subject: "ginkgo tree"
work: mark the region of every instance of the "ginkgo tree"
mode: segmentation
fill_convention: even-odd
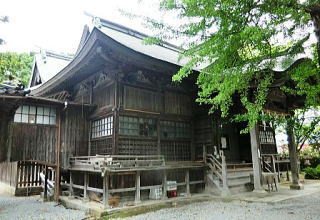
[[[224,117],[229,115],[235,93],[246,111],[234,118],[240,120],[247,120],[250,128],[260,120],[267,99],[268,93],[275,79],[275,68],[287,69],[285,78],[294,82],[294,87],[280,87],[285,93],[305,98],[305,107],[319,106],[320,82],[320,76],[319,72],[320,56],[319,36],[320,30],[320,2],[316,0],[223,0],[161,0],[160,9],[165,13],[176,16],[174,24],[148,17],[147,21],[155,30],[160,30],[158,35],[146,40],[147,43],[161,43],[161,40],[167,40],[171,38],[186,39],[181,45],[181,56],[186,58],[190,61],[180,69],[173,77],[173,81],[179,81],[193,73],[193,69],[207,62],[207,67],[202,68],[197,78],[197,82],[199,89],[197,101],[211,106],[211,112],[219,109]],[[302,57],[310,58],[295,68],[288,68],[294,61]],[[257,84],[255,88],[251,86],[253,81]]]

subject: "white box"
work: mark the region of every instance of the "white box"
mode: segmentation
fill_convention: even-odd
[[[156,199],[161,199],[162,195],[162,187],[158,187],[160,188],[154,188],[150,189],[149,197],[150,199],[154,199],[158,200]]]
[[[167,181],[167,191],[176,190],[177,190],[177,182],[175,181]]]

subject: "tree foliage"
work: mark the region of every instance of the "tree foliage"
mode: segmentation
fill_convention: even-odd
[[[306,107],[319,106],[320,80],[318,55],[320,47],[316,44],[320,34],[314,26],[320,28],[320,4],[318,0],[307,0],[303,1],[295,0],[209,0],[161,0],[160,9],[171,14],[176,14],[177,24],[167,24],[158,20],[146,18],[149,23],[156,29],[162,29],[161,33],[156,37],[160,39],[181,38],[189,39],[180,46],[184,48],[181,56],[189,58],[189,62],[174,75],[173,80],[180,81],[192,73],[194,68],[204,63],[210,64],[199,73],[197,80],[199,90],[197,102],[211,105],[211,112],[219,109],[223,116],[228,116],[236,94],[246,111],[235,119],[240,120],[248,120],[250,127],[257,123],[265,106],[268,93],[277,74],[273,69],[281,67],[285,69],[292,64],[294,59],[302,55],[309,55],[311,60],[304,62],[286,72],[285,78],[294,82],[294,87],[280,87],[287,94],[302,96],[306,98]]]
[[[7,52],[3,53],[0,53],[0,83],[2,83],[6,81],[14,82],[15,83],[22,82],[26,87],[27,85],[29,80],[32,67],[33,58],[33,54],[29,54],[25,53],[18,54],[13,52]]]
[[[293,126],[292,127],[293,133],[294,135],[297,152],[300,153],[304,148],[305,144],[309,144],[314,149],[319,149],[320,141],[320,124],[319,109],[299,109],[301,110],[296,110],[294,115],[293,116],[286,119],[287,120],[282,120],[282,122],[279,127],[280,127],[280,131],[284,131],[281,128],[285,127],[286,123],[288,123]]]

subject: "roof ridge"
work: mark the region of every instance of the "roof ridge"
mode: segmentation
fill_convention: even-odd
[[[72,60],[74,56],[69,55],[61,53],[56,52],[51,50],[43,49],[41,48],[39,53],[37,54],[42,54],[43,52],[45,56],[56,58],[68,61],[71,61]]]
[[[90,16],[94,19],[99,19],[98,21],[101,26],[109,28],[132,36],[141,39],[152,37],[146,34],[135,30],[125,26],[97,16],[87,14]],[[161,46],[165,48],[170,49],[176,52],[181,52],[181,48],[175,45],[165,41],[160,41],[162,42],[156,45]]]

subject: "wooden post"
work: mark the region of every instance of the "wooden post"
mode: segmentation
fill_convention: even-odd
[[[61,113],[59,113],[58,122],[57,135],[56,152],[56,164],[55,181],[55,193],[54,197],[55,201],[57,201],[59,200],[60,190],[60,182],[61,184],[60,177],[60,160],[61,142]]]
[[[221,154],[222,163],[221,161],[222,173],[222,181],[223,185],[222,196],[229,196],[230,194],[230,192],[227,179],[227,166],[225,158],[225,155],[222,153]],[[223,152],[224,151],[220,151],[222,152]]]
[[[165,170],[163,170],[163,181],[162,179],[163,190],[162,199],[166,199],[167,197],[167,171]]]
[[[265,192],[262,186],[261,181],[261,167],[259,151],[259,146],[258,125],[255,125],[250,131],[251,149],[252,156],[253,170],[253,171],[254,191],[259,192]]]
[[[109,207],[109,197],[108,186],[109,178],[108,173],[105,173],[103,179],[103,208],[106,209]]]
[[[185,176],[186,190],[186,195],[187,197],[191,196],[190,191],[190,182],[189,169],[186,169],[185,172]]]
[[[203,162],[206,163],[206,147],[207,146],[203,145]]]
[[[84,172],[84,198],[85,200],[88,199],[87,191],[89,183],[88,173],[86,172]]]
[[[45,176],[44,191],[44,201],[47,201],[48,197],[48,166],[45,166]]]
[[[271,155],[272,164],[273,172],[276,173],[276,170],[275,159],[274,155]]]
[[[292,126],[293,127],[291,122],[289,121],[287,125],[287,130],[286,128],[287,134],[288,145],[289,151],[289,156],[291,169],[292,179],[292,184],[290,185],[290,189],[294,189],[298,190],[303,189],[303,185],[300,182],[299,177],[299,173],[298,160],[295,142],[293,132]]]
[[[72,172],[70,169],[69,187],[69,196],[73,196],[74,192],[73,194],[73,183]]]
[[[158,155],[161,155],[161,131],[160,118],[157,118],[157,151]]]
[[[140,173],[141,175],[140,171],[136,171],[136,188],[135,199],[135,203],[139,203],[141,202],[140,197],[140,192],[141,194],[140,189],[140,183],[141,177]]]

